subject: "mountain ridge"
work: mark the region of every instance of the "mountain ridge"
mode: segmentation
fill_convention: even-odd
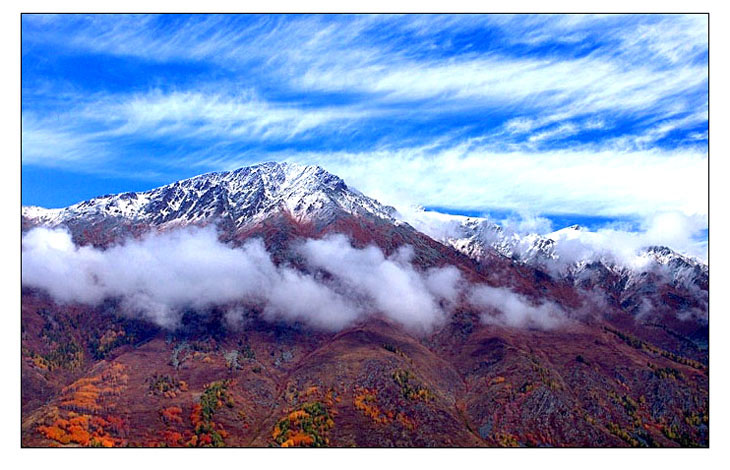
[[[231,171],[207,173],[142,192],[130,192],[100,196],[60,209],[46,209],[35,206],[23,206],[22,216],[51,226],[58,225],[78,217],[117,217],[135,222],[146,222],[158,226],[170,226],[187,223],[198,223],[218,218],[227,218],[239,227],[255,223],[265,218],[273,211],[284,208],[300,220],[317,217],[330,219],[333,211],[342,210],[355,214],[365,211],[386,219],[391,219],[390,214],[394,209],[385,206],[357,191],[350,190],[343,180],[319,167],[285,163],[268,162]]]

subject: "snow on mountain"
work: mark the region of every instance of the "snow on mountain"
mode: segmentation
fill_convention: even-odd
[[[454,215],[425,210],[421,207],[400,209],[397,215],[416,229],[460,251],[470,257],[478,260],[482,259],[491,252],[526,263],[554,259],[553,247],[554,241],[546,237],[535,234],[522,235],[500,226],[486,218]]]
[[[661,246],[650,246],[639,255],[645,257],[660,265],[666,267],[671,274],[674,283],[688,285],[697,285],[706,289],[708,281],[709,271],[708,265],[699,260],[682,255],[667,247]]]
[[[22,208],[22,216],[36,223],[51,226],[59,226],[72,220],[120,218],[130,222],[165,227],[202,223],[217,220],[231,222],[238,228],[255,224],[277,212],[284,211],[299,221],[316,221],[325,224],[341,213],[374,216],[395,222],[391,214],[394,210],[348,187],[343,180],[318,166],[308,166],[289,163],[277,163],[269,162],[232,171],[209,173],[143,192],[102,196],[61,209],[45,209],[33,206]]]
[[[578,225],[574,225],[543,235],[534,233],[520,234],[499,225],[486,218],[452,215],[416,208],[408,208],[399,212],[398,216],[419,230],[477,260],[481,260],[494,253],[511,259],[516,262],[538,268],[558,277],[570,277],[577,283],[585,281],[597,269],[611,273],[623,279],[622,283],[627,288],[642,278],[642,273],[653,272],[668,275],[674,284],[706,286],[709,268],[702,261],[679,253],[667,247],[651,246],[633,246],[623,247],[611,246],[600,233],[590,231]]]
[[[546,235],[545,237],[554,241],[555,260],[563,259],[562,269],[576,277],[584,277],[583,272],[590,268],[594,269],[599,265],[604,269],[625,278],[625,288],[629,288],[635,283],[641,281],[647,272],[666,277],[670,283],[687,287],[694,285],[699,286],[706,286],[708,277],[708,265],[700,260],[684,255],[665,246],[612,243],[612,239],[599,232],[593,232],[579,226],[571,226]]]

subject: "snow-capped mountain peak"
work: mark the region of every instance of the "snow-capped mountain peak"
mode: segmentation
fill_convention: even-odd
[[[149,191],[101,196],[61,209],[45,209],[37,207],[24,207],[22,213],[25,218],[50,226],[60,225],[76,219],[120,218],[133,223],[145,223],[157,226],[172,226],[223,220],[240,227],[259,222],[276,212],[286,212],[297,220],[326,222],[342,213],[374,216],[391,220],[392,209],[348,187],[343,180],[320,167],[290,163],[268,162],[231,171],[209,173],[172,183]]]

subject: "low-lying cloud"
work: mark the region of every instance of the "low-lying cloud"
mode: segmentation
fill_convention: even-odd
[[[385,313],[385,315],[411,329],[421,329],[423,325],[435,325],[445,321],[442,303],[452,303],[456,301],[459,293],[458,289],[461,279],[459,271],[455,267],[436,268],[423,272],[415,271],[411,262],[414,253],[410,247],[402,247],[389,257],[385,257],[381,250],[373,245],[360,250],[352,247],[346,237],[339,235],[319,240],[308,240],[300,249],[310,266],[325,270],[338,278],[348,291],[360,298],[368,299],[377,310]]]
[[[550,304],[534,306],[508,289],[468,284],[454,266],[418,270],[412,263],[413,249],[406,245],[387,257],[376,245],[356,249],[343,234],[305,240],[292,247],[302,266],[296,268],[286,263],[276,265],[260,239],[249,240],[242,247],[233,247],[220,242],[213,228],[189,228],[149,234],[139,239],[130,239],[104,250],[89,246],[76,246],[66,229],[35,228],[23,236],[22,285],[44,289],[58,302],[96,305],[108,298],[119,298],[124,314],[146,318],[167,329],[178,326],[183,312],[190,309],[201,312],[215,306],[227,307],[226,323],[240,327],[246,305],[260,305],[263,318],[270,321],[298,322],[321,330],[337,331],[371,317],[379,316],[394,322],[415,333],[425,334],[445,322],[451,309],[462,302],[481,311],[485,323],[517,327],[553,328],[561,325],[561,311]]]
[[[655,214],[643,220],[638,230],[631,230],[619,225],[600,228],[594,231],[583,230],[562,230],[546,235],[557,242],[555,246],[556,253],[564,262],[569,263],[599,257],[610,258],[626,266],[637,268],[644,268],[650,260],[643,253],[645,248],[652,246],[666,246],[683,254],[702,260],[707,260],[707,240],[701,235],[707,226],[707,219],[703,216],[690,216],[674,211],[668,211]]]
[[[163,326],[173,326],[177,321],[177,310],[184,308],[204,309],[216,304],[221,305],[249,297],[264,297],[277,285],[296,283],[296,277],[276,268],[261,242],[253,240],[237,250],[219,242],[214,231],[202,229],[179,230],[151,235],[103,250],[87,246],[75,246],[68,231],[60,229],[35,228],[23,236],[23,256],[22,283],[26,285],[46,289],[57,301],[96,304],[107,298],[121,298],[127,310],[135,311]],[[292,296],[292,306],[300,302],[301,296]]]
[[[473,306],[480,307],[483,311],[480,317],[484,323],[504,325],[512,327],[526,327],[542,329],[552,329],[565,325],[568,321],[566,315],[558,305],[551,302],[545,302],[538,305],[533,305],[524,297],[506,288],[481,285],[473,288],[469,295],[469,301]]]

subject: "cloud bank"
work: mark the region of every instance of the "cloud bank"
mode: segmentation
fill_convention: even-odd
[[[131,240],[103,251],[89,246],[75,247],[68,232],[61,229],[35,228],[23,236],[23,258],[22,284],[46,289],[57,301],[96,304],[109,297],[122,298],[126,310],[139,314],[163,326],[174,326],[180,309],[188,307],[202,310],[216,304],[222,305],[248,297],[267,297],[273,286],[307,289],[306,281],[287,271],[277,270],[261,242],[252,241],[240,249],[234,249],[219,243],[214,232],[207,230],[182,230],[148,236],[141,240]],[[291,315],[296,316],[302,296],[293,296]],[[314,289],[309,299],[326,297],[327,293]],[[327,305],[336,305],[337,298],[327,298]]]
[[[147,235],[140,240],[129,240],[104,250],[88,246],[75,246],[68,231],[61,229],[35,228],[23,236],[22,284],[26,286],[44,289],[58,302],[96,305],[108,298],[120,299],[123,313],[144,318],[166,328],[177,328],[184,310],[204,311],[214,306],[229,308],[224,318],[233,326],[240,325],[245,305],[261,306],[263,318],[270,321],[298,322],[320,330],[337,331],[372,317],[381,316],[415,333],[424,334],[443,324],[452,308],[462,301],[481,311],[485,323],[517,327],[555,328],[561,325],[559,308],[547,305],[534,306],[508,289],[471,285],[465,282],[457,268],[450,266],[419,271],[412,265],[413,250],[407,246],[386,257],[378,247],[354,248],[346,237],[337,235],[300,242],[294,249],[304,263],[304,270],[284,264],[276,266],[260,239],[253,239],[237,249],[221,243],[212,228],[189,228]]]

